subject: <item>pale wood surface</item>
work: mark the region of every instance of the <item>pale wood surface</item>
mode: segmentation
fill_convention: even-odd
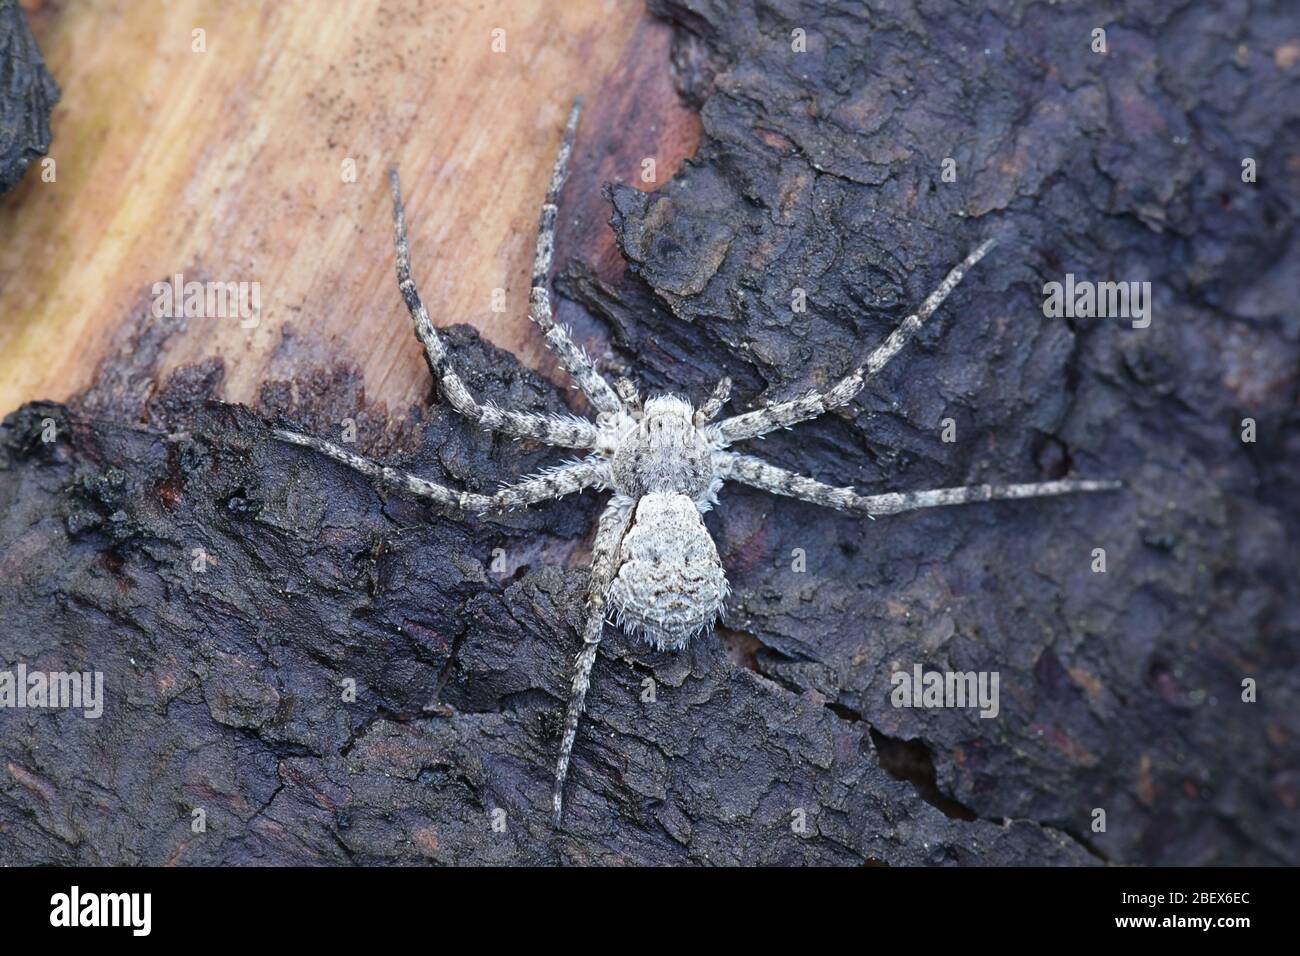
[[[257,328],[243,329],[237,319],[195,318],[167,344],[159,373],[215,355],[226,363],[223,398],[250,403],[263,380],[291,378],[339,360],[362,369],[368,401],[384,403],[396,416],[428,395],[428,376],[395,288],[386,168],[395,161],[403,172],[415,274],[437,325],[466,321],[529,364],[552,372],[540,337],[525,318],[535,220],[569,101],[577,94],[588,100],[570,184],[561,206],[560,255],[584,256],[607,270],[622,268],[610,240],[599,182],[612,179],[650,189],[667,179],[694,147],[698,122],[675,101],[668,72],[669,29],[648,17],[638,0],[453,0],[309,0],[264,4],[195,0],[44,3],[24,0],[35,34],[64,93],[54,118],[57,181],[42,182],[37,168],[0,205],[0,415],[32,398],[65,399],[84,388],[125,323],[148,321],[152,285],[182,271],[187,279],[260,282],[263,314]],[[656,158],[655,183],[640,181],[644,156]],[[491,311],[494,288],[505,288],[507,311]],[[192,52],[193,29],[205,30],[206,52]],[[505,29],[506,52],[492,51],[493,29]],[[356,163],[356,182],[343,181],[346,159]],[[588,345],[603,347],[588,322]]]

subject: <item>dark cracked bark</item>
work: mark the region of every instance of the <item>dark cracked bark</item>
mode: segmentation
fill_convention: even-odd
[[[16,0],[0,0],[0,193],[6,192],[19,182],[31,162],[46,153],[51,143],[50,114],[59,99],[59,88],[47,70],[39,49]]]
[[[546,805],[597,500],[586,494],[496,524],[439,513],[267,436],[276,417],[324,435],[355,418],[362,447],[420,473],[483,490],[552,460],[554,453],[474,432],[435,398],[423,419],[394,433],[345,370],[327,369],[312,383],[269,383],[256,410],[215,403],[220,363],[183,370],[158,389],[152,369],[167,327],[146,319],[72,409],[34,403],[9,416],[0,432],[0,610],[7,665],[105,672],[104,717],[0,709],[0,862],[494,862],[1157,863],[1296,862],[1298,590],[1289,544],[1297,530],[1296,274],[1297,114],[1293,16],[1193,5],[1166,15],[1008,4],[991,11],[770,2],[656,4],[680,29],[675,63],[684,96],[701,107],[705,133],[697,159],[654,195],[613,189],[616,233],[634,273],[613,284],[572,263],[561,286],[611,326],[618,351],[648,386],[702,396],[724,370],[738,381],[737,411],[845,373],[984,235],[1003,241],[927,329],[847,410],[760,443],[764,457],[826,480],[876,491],[1078,474],[1126,479],[1123,495],[964,507],[871,522],[729,487],[709,521],[735,588],[722,630],[681,655],[656,654],[608,629],[575,755],[565,833],[550,828]],[[1146,331],[1112,319],[1044,319],[1040,289],[1069,270],[1084,278],[1152,281],[1156,311]],[[925,668],[1000,672],[1001,714],[893,708],[890,673]],[[454,358],[477,393],[537,410],[563,410],[558,391],[463,329],[447,333]],[[1244,446],[1237,433],[1243,416],[1258,421],[1259,441]],[[1241,157],[1258,159],[1260,183],[1240,182]],[[1108,54],[1087,47],[1095,25],[1107,26]],[[790,53],[793,29],[808,31],[808,54]],[[1244,677],[1259,681],[1258,703],[1240,701]],[[1093,548],[1107,549],[1107,573],[1091,572]],[[1093,808],[1106,809],[1107,832],[1090,832]],[[791,313],[793,288],[806,289],[808,311]],[[956,419],[958,442],[939,439],[945,417]],[[191,832],[192,809],[206,810],[207,832]],[[957,182],[939,178],[946,157],[956,159]]]

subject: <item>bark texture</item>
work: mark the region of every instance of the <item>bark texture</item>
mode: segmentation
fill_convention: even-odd
[[[0,863],[1052,863],[1294,863],[1299,861],[1297,487],[1297,202],[1300,197],[1300,25],[1282,6],[1085,7],[1009,3],[960,11],[952,5],[653,0],[678,31],[672,68],[705,125],[699,154],[665,189],[609,191],[627,274],[615,282],[570,262],[559,287],[612,330],[614,354],[652,388],[703,398],[724,371],[738,382],[732,412],[844,375],[985,235],[1002,241],[923,333],[847,410],[755,444],[769,461],[866,492],[1078,476],[1124,478],[1123,494],[946,509],[871,522],[728,486],[709,521],[734,587],[723,629],[683,654],[656,654],[608,629],[578,740],[563,833],[552,830],[546,808],[598,499],[586,494],[493,524],[439,513],[268,436],[275,419],[330,437],[350,417],[362,448],[420,473],[483,491],[551,460],[555,453],[473,432],[438,399],[404,431],[389,429],[344,367],[307,381],[267,383],[256,409],[211,402],[224,371],[215,359],[156,383],[154,370],[169,324],[144,317],[78,402],[24,405],[0,428],[0,666],[105,672],[105,716],[0,709]],[[564,411],[559,391],[459,327],[446,332],[455,363],[475,393],[530,410]],[[1042,284],[1077,278],[1152,282],[1153,322],[1043,316]],[[1000,713],[893,707],[891,672],[926,669],[999,672]],[[1093,28],[1106,28],[1107,53],[1090,50]],[[1245,157],[1257,160],[1258,182],[1241,181]],[[1242,442],[1242,418],[1256,421],[1256,442]]]
[[[7,191],[17,184],[32,161],[46,153],[51,143],[50,114],[59,99],[60,91],[48,70],[21,10],[15,0],[0,0],[0,193]]]

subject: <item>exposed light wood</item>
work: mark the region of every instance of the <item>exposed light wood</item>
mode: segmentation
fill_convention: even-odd
[[[259,4],[193,0],[47,4],[27,0],[33,28],[64,94],[54,118],[57,181],[43,183],[36,168],[0,207],[0,415],[28,399],[65,399],[86,385],[124,323],[148,321],[152,285],[182,271],[187,279],[260,282],[262,313],[257,328],[242,328],[238,319],[196,318],[168,342],[159,373],[215,355],[225,362],[224,398],[251,403],[264,380],[289,378],[338,360],[362,369],[368,398],[400,413],[429,394],[427,373],[395,287],[385,168],[395,161],[403,172],[416,276],[437,325],[467,321],[529,364],[548,369],[541,340],[525,317],[536,214],[569,101],[577,93],[588,99],[572,177],[561,208],[560,255],[587,255],[613,268],[600,180],[616,179],[640,186],[641,157],[654,154],[662,183],[694,147],[697,123],[674,99],[668,74],[668,31],[631,0],[456,2],[324,0]],[[569,227],[574,216],[599,217],[601,229]],[[506,289],[506,312],[490,311],[495,288]],[[505,29],[506,52],[492,52],[493,29]],[[206,53],[191,51],[195,29],[205,30]],[[356,163],[356,182],[343,181],[348,159]]]

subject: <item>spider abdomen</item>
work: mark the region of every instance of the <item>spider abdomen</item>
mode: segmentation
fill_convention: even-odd
[[[727,584],[718,553],[693,500],[684,494],[652,493],[638,499],[634,520],[621,545],[619,569],[608,594],[622,628],[630,634],[641,635],[658,648],[679,649],[693,636],[713,626],[727,593]]]

